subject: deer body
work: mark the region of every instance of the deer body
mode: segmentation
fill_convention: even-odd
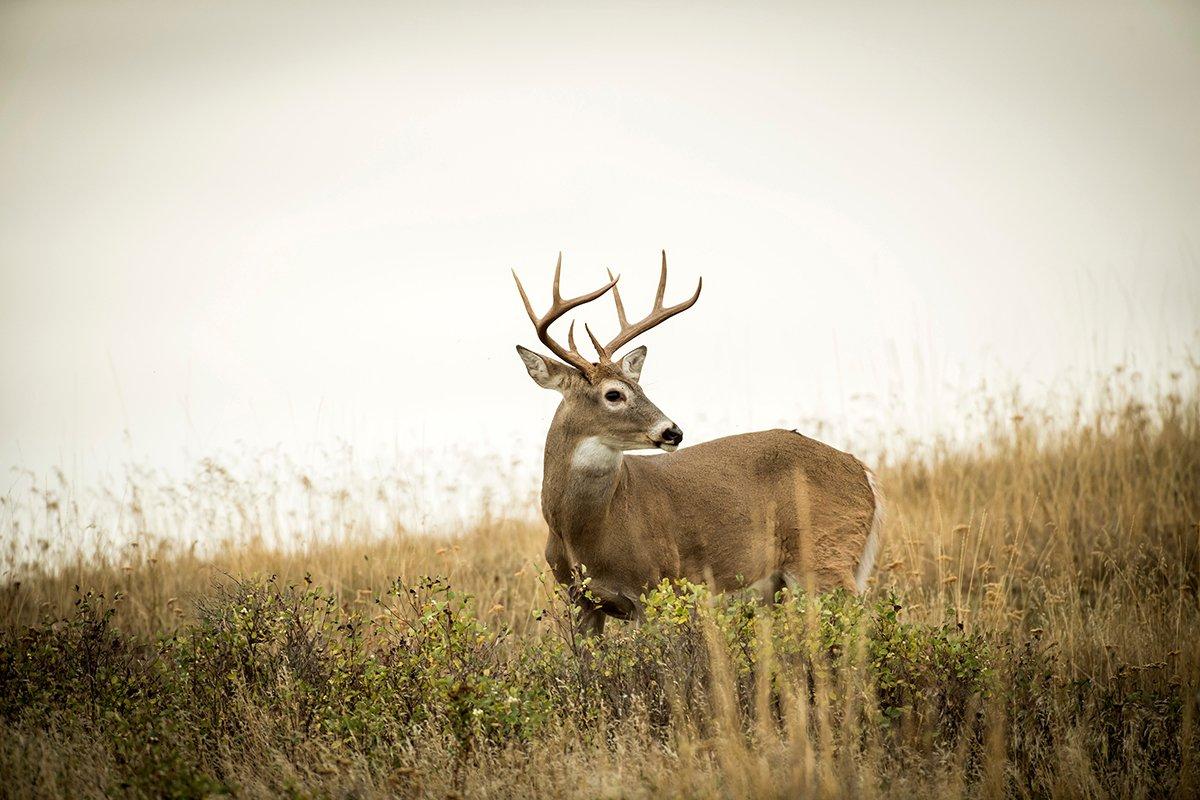
[[[675,451],[683,433],[645,396],[638,383],[646,349],[641,346],[617,361],[611,355],[634,335],[687,308],[699,297],[668,309],[662,306],[666,272],[665,259],[654,311],[645,320],[630,326],[615,288],[616,278],[599,291],[563,302],[555,274],[554,307],[539,320],[521,291],[541,339],[568,364],[517,347],[533,380],[564,395],[546,438],[541,510],[550,529],[545,556],[559,581],[572,587],[586,628],[598,633],[606,615],[629,619],[640,615],[639,595],[666,577],[711,584],[722,591],[753,587],[769,599],[782,587],[810,584],[819,591],[841,586],[862,592],[872,567],[883,512],[872,474],[856,458],[791,430],[774,430],[730,436]],[[597,364],[581,359],[572,337],[569,351],[548,337],[549,324],[570,309],[613,288],[623,332],[608,345],[602,345],[588,332],[601,357]],[[654,447],[668,452],[652,456],[627,456],[625,451]],[[581,574],[587,575],[586,593],[579,590]]]

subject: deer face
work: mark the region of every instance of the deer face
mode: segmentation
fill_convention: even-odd
[[[682,440],[682,432],[645,395],[638,384],[646,353],[646,347],[638,347],[614,362],[614,353],[637,336],[694,305],[700,294],[702,282],[690,299],[669,307],[663,305],[667,274],[665,250],[653,309],[647,316],[633,324],[629,322],[616,284],[618,280],[609,273],[609,282],[594,291],[565,300],[559,290],[562,261],[560,254],[553,281],[551,309],[539,317],[535,312],[515,272],[514,277],[527,313],[541,342],[563,361],[556,361],[518,346],[518,351],[531,377],[541,386],[562,392],[564,400],[559,413],[568,433],[590,441],[608,451],[656,448],[673,451]],[[568,333],[569,348],[565,348],[549,335],[550,326],[568,312],[603,295],[611,289],[621,330],[609,343],[603,344],[585,327],[599,358],[599,362],[590,362],[579,353],[574,340],[572,323]]]
[[[517,350],[533,380],[542,387],[559,391],[563,396],[563,404],[560,412],[565,430],[573,437],[589,440],[612,450],[632,450],[658,448],[667,451],[674,451],[682,441],[682,431],[649,400],[638,383],[646,352],[645,346],[637,348],[616,362],[597,365],[589,376],[576,369],[518,346]]]

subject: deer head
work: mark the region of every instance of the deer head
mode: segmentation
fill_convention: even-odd
[[[594,438],[597,443],[614,450],[658,449],[674,451],[683,439],[682,431],[648,399],[638,383],[647,352],[645,346],[638,347],[615,359],[616,351],[639,335],[692,306],[698,299],[702,286],[702,279],[691,298],[674,306],[663,307],[667,269],[665,251],[654,306],[646,317],[632,324],[628,321],[617,286],[618,278],[609,273],[609,282],[595,290],[569,299],[562,298],[559,287],[562,261],[560,253],[554,276],[551,308],[542,317],[536,314],[514,270],[513,274],[527,313],[541,342],[562,361],[541,355],[518,345],[517,350],[530,376],[540,386],[560,392],[564,398],[558,414],[569,436],[580,439]],[[568,347],[564,348],[549,335],[550,326],[566,313],[600,297],[612,290],[621,331],[603,346],[585,323],[585,329],[597,353],[598,361],[590,362],[579,353],[573,334],[574,322],[568,328]]]

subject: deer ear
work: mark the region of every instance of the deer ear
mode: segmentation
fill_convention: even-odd
[[[643,345],[626,354],[620,361],[621,368],[626,376],[631,380],[636,383],[640,380],[640,376],[647,352],[647,348]]]
[[[524,364],[530,376],[539,386],[562,392],[565,388],[572,372],[572,368],[553,359],[545,357],[517,344],[516,349]]]

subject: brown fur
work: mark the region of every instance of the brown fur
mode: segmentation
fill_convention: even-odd
[[[818,590],[853,586],[876,512],[876,500],[863,465],[852,456],[793,431],[774,430],[730,436],[656,456],[627,456],[619,451],[648,447],[655,427],[669,422],[636,385],[644,350],[639,350],[633,370],[624,363],[599,365],[599,373],[586,377],[568,366],[520,349],[532,376],[541,384],[564,394],[546,439],[542,507],[550,532],[545,554],[559,582],[577,587],[580,565],[585,567],[593,602],[581,596],[587,626],[598,632],[605,614],[628,619],[640,615],[639,594],[665,578],[709,582],[722,591],[754,586],[769,596],[787,584],[811,584]],[[609,444],[613,455],[579,462],[574,458],[581,443],[600,440]],[[628,390],[628,402],[616,411],[602,403],[603,391],[615,381]]]

